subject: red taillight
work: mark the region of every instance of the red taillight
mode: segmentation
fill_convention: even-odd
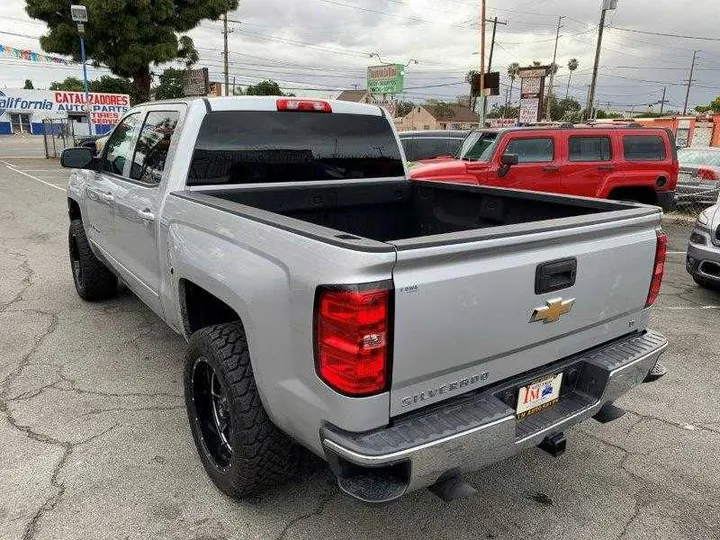
[[[352,396],[365,396],[379,393],[387,389],[389,357],[389,328],[391,287],[385,283],[343,287],[319,287],[317,295],[315,318],[315,346],[316,368],[321,379],[338,392]]]
[[[646,307],[653,305],[657,299],[659,294],[662,282],[667,251],[668,240],[666,234],[660,231],[657,234],[657,240],[655,258],[651,283],[646,304]]]
[[[332,107],[328,102],[320,100],[294,99],[277,99],[277,111],[296,111],[309,112],[332,113]]]
[[[715,181],[719,180],[718,176],[714,170],[701,168],[697,171],[696,176],[702,180],[709,181]]]

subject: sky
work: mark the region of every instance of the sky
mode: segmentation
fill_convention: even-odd
[[[367,66],[379,63],[369,55],[379,53],[382,62],[407,63],[404,98],[419,103],[431,98],[452,101],[470,91],[464,80],[466,71],[479,68],[479,1],[456,0],[241,0],[239,9],[229,15],[231,32],[229,36],[230,78],[242,86],[270,78],[279,82],[283,89],[299,94],[331,96],[341,89],[365,88]],[[682,110],[693,50],[699,50],[689,105],[706,104],[720,94],[720,38],[716,32],[717,0],[696,0],[691,3],[655,0],[618,0],[617,10],[608,11],[597,88],[601,108],[617,111],[647,111],[651,102],[656,112],[666,86],[667,110]],[[560,69],[555,79],[555,92],[563,98],[567,92],[585,105],[592,71],[602,0],[488,0],[487,16],[508,24],[498,25],[492,66],[501,72],[501,96],[490,103],[504,103],[509,81],[505,70],[512,61],[529,66],[534,60],[547,64],[551,63],[559,15],[563,17],[557,56]],[[25,0],[1,0],[0,5],[0,44],[42,52],[37,38],[45,32],[44,22],[30,19],[24,11]],[[80,66],[51,66],[27,63],[4,57],[0,59],[0,88],[21,88],[26,78],[32,79],[36,88],[46,88],[52,81],[82,74]],[[222,81],[222,23],[215,21],[204,21],[190,33],[201,56],[200,65],[209,68],[212,81]],[[658,36],[640,32],[655,32],[711,38],[703,40]],[[578,58],[580,65],[568,85],[568,59]],[[90,69],[90,79],[109,72]],[[513,102],[518,98],[518,80],[513,88]],[[487,39],[489,48],[492,27],[488,24]],[[152,67],[158,73],[164,66]]]

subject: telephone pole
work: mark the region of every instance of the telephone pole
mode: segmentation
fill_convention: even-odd
[[[224,74],[225,94],[226,96],[230,95],[229,68],[228,35],[230,31],[228,29],[228,25],[227,12],[223,16],[223,28],[224,48],[223,52],[224,68]]]
[[[665,104],[669,102],[669,100],[666,100],[666,93],[667,87],[663,87],[663,91],[662,98],[660,101],[660,114],[663,114]]]
[[[697,53],[701,51],[695,50],[693,53],[692,63],[691,66],[689,78],[687,82],[687,88],[685,100],[683,110],[683,116],[687,114],[687,109],[689,101],[690,95],[691,86],[694,81],[693,78],[696,61]]]
[[[491,43],[489,56],[487,70],[489,74],[492,70],[492,66],[494,51],[496,35],[497,25],[507,25],[507,22],[498,21],[498,17],[497,16],[490,20],[485,22],[491,22],[493,26]],[[487,103],[488,101],[486,97],[483,102],[483,117],[485,117],[487,112]]]
[[[553,91],[553,83],[556,65],[558,45],[560,35],[559,34],[562,27],[562,21],[565,16],[559,16],[558,21],[556,36],[553,55],[550,72],[548,89],[545,108],[547,121],[551,120],[551,113],[550,108],[551,102],[551,98]]]
[[[479,127],[483,129],[485,120],[485,104],[486,100],[485,91],[485,44],[486,38],[485,34],[486,30],[486,0],[481,0],[480,7],[480,89],[480,99],[482,100],[482,104],[479,122]]]
[[[616,9],[617,5],[617,0],[603,0],[603,4],[600,21],[598,29],[598,37],[592,77],[590,89],[586,106],[589,115],[591,114],[595,99],[595,95],[597,79],[602,43],[606,14],[607,11]]]

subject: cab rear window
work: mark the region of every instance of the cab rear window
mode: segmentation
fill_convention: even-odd
[[[624,158],[628,161],[661,161],[667,158],[665,143],[662,137],[654,135],[634,135],[623,137]]]
[[[404,168],[398,144],[391,127],[383,116],[308,112],[230,111],[210,113],[206,116],[200,129],[187,181],[188,185],[244,184],[375,178],[404,176]]]

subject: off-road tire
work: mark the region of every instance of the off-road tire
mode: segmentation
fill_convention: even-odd
[[[104,300],[114,297],[117,293],[118,279],[94,254],[87,239],[82,221],[78,218],[70,222],[68,239],[71,269],[77,293],[82,299],[90,302]]]
[[[273,424],[261,403],[253,373],[245,334],[241,322],[206,327],[195,332],[189,340],[184,373],[185,398],[188,417],[195,444],[206,472],[221,491],[232,498],[244,498],[255,495],[266,488],[286,482],[300,470],[302,450]],[[197,361],[203,361],[211,366],[228,397],[228,406],[232,430],[231,438],[232,454],[226,467],[220,466],[209,450],[204,438],[194,398],[194,372]]]

